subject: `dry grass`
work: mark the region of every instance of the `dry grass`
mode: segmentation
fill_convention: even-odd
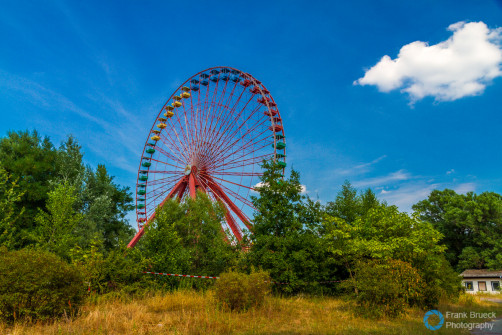
[[[118,298],[103,300],[93,303],[89,302],[83,309],[80,315],[72,320],[61,320],[48,324],[17,324],[10,328],[0,324],[0,334],[20,335],[25,334],[163,334],[423,334],[427,332],[422,322],[424,311],[409,309],[407,316],[394,320],[367,320],[354,316],[351,310],[351,303],[338,298],[310,298],[300,297],[288,298],[268,297],[262,307],[244,312],[232,312],[218,306],[211,292],[203,294],[191,291],[180,291],[167,294],[158,294],[141,298],[126,300]],[[502,305],[476,299],[475,303],[468,307],[461,304],[440,306],[439,310],[459,311],[472,310],[496,311],[498,316],[502,316]],[[443,329],[434,334],[461,334],[458,330]]]

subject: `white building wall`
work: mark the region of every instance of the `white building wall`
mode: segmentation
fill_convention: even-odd
[[[474,294],[480,292],[480,293],[499,294],[502,292],[500,291],[493,291],[492,288],[492,282],[497,282],[499,283],[499,287],[502,287],[502,280],[499,278],[468,278],[462,280],[462,286],[466,289],[466,293],[470,293]],[[479,282],[485,282],[486,284],[486,291],[480,291],[479,288]],[[466,286],[466,282],[472,282],[473,284],[473,290],[467,290]]]

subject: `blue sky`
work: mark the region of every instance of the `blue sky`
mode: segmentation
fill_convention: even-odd
[[[76,136],[85,150],[85,161],[93,166],[104,162],[119,184],[133,187],[144,142],[159,110],[170,95],[184,80],[199,71],[212,66],[231,66],[252,74],[270,90],[281,112],[287,138],[288,166],[299,170],[309,195],[324,202],[334,199],[345,178],[361,189],[372,187],[380,198],[405,210],[429,194],[432,189],[452,188],[460,192],[502,191],[500,136],[502,93],[500,42],[502,22],[502,1],[293,1],[200,1],[180,2],[158,1],[3,1],[0,13],[0,114],[0,137],[10,130],[36,129],[58,143],[69,134]]]

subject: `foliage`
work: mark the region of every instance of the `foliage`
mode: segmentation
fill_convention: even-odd
[[[0,246],[4,246],[11,250],[16,244],[15,238],[18,227],[18,222],[21,215],[23,214],[24,208],[19,209],[16,205],[21,199],[24,194],[19,192],[19,187],[16,180],[12,181],[9,181],[9,177],[6,171],[0,168]]]
[[[125,219],[127,212],[133,209],[131,194],[128,187],[121,187],[113,182],[113,177],[109,175],[104,165],[98,165],[96,172],[89,168],[86,169],[84,182],[85,186],[80,196],[81,210],[85,215],[84,225],[82,225],[81,234],[88,237],[79,244],[83,245],[94,239],[99,238],[103,241],[102,245],[105,250],[111,250],[118,247],[121,242],[129,241],[133,235],[133,231]]]
[[[219,279],[215,284],[216,299],[225,306],[233,310],[241,311],[246,310],[251,307],[258,307],[262,305],[266,296],[270,293],[270,277],[267,272],[261,271],[248,274],[233,272],[226,272],[221,274]]]
[[[18,224],[19,229],[16,230],[15,235],[16,249],[25,246],[34,242],[30,238],[30,233],[33,229],[34,219],[38,212],[39,208],[43,208],[47,199],[50,188],[50,181],[56,176],[56,165],[55,163],[57,154],[50,140],[46,137],[42,139],[35,130],[32,133],[26,132],[9,132],[7,137],[0,139],[0,168],[6,171],[10,182],[17,181],[19,188],[19,193],[23,195],[20,200],[14,204],[15,212],[21,214]]]
[[[326,215],[325,224],[328,231],[326,235],[329,245],[329,249],[333,255],[346,269],[350,278],[354,281],[354,268],[357,263],[369,259],[383,260],[393,259],[408,262],[419,271],[425,284],[423,301],[425,305],[436,305],[442,295],[453,296],[458,295],[459,278],[452,270],[444,260],[444,246],[438,244],[443,235],[433,228],[431,224],[412,217],[405,213],[399,212],[395,206],[388,206],[382,203],[375,203],[373,208],[369,208],[356,214],[350,223],[341,218]],[[343,209],[343,192],[337,199],[338,207]],[[363,203],[362,198],[354,203]]]
[[[56,149],[47,137],[42,139],[35,130],[31,133],[27,132],[10,132],[7,137],[0,139],[0,169],[2,173],[2,180],[6,179],[7,185],[15,184],[16,194],[21,195],[17,201],[9,201],[10,211],[20,217],[16,221],[15,229],[10,229],[10,248],[18,249],[30,245],[38,244],[40,240],[37,217],[41,215],[40,211],[45,209],[51,193],[61,184],[73,188],[74,197],[73,209],[84,217],[74,229],[75,243],[84,248],[89,247],[92,240],[101,239],[103,251],[109,251],[118,247],[120,243],[131,238],[133,233],[125,218],[126,213],[132,209],[132,197],[129,189],[116,185],[104,166],[100,165],[95,170],[83,164],[83,157],[82,148],[71,135]],[[5,198],[5,194],[0,193],[0,204]]]
[[[76,227],[83,219],[83,215],[75,211],[74,206],[77,197],[75,193],[75,188],[67,183],[57,186],[53,191],[49,192],[47,204],[47,212],[40,210],[35,219],[37,226],[37,233],[36,238],[39,246],[64,258],[69,258],[68,252],[70,248],[76,244],[77,238],[75,231]]]
[[[397,260],[388,259],[384,261],[371,260],[358,262],[354,268],[356,280],[355,282],[350,281],[345,284],[349,287],[356,285],[359,292],[355,298],[357,304],[356,313],[365,317],[376,318],[380,318],[384,316],[392,317],[396,317],[404,313],[406,307],[414,305],[421,305],[421,293],[425,286],[418,271],[412,267],[409,263]]]
[[[421,220],[431,223],[435,228],[443,234],[442,242],[447,246],[446,256],[448,260],[459,272],[469,268],[481,268],[498,269],[502,268],[502,195],[491,192],[485,192],[477,195],[472,192],[465,194],[458,194],[452,190],[446,189],[442,191],[436,190],[432,191],[428,198],[417,203],[413,208]]]
[[[27,249],[9,252],[4,249],[0,251],[0,319],[7,321],[22,319],[41,320],[65,315],[70,316],[75,314],[83,300],[84,290],[82,283],[82,278],[77,268],[68,264],[52,253]]]
[[[95,240],[88,249],[83,249],[77,246],[71,250],[72,263],[80,269],[84,281],[88,288],[94,293],[102,294],[120,290],[135,291],[147,282],[147,277],[142,273],[147,265],[146,260],[141,255],[139,249],[127,249],[124,247],[111,251],[105,255],[101,251],[100,240]]]
[[[224,217],[224,208],[218,203],[213,203],[205,193],[198,193],[195,200],[189,198],[180,203],[175,199],[168,200],[157,212],[155,220],[145,228],[145,233],[137,246],[148,260],[151,269],[157,272],[182,273],[216,276],[236,263],[238,247],[226,242],[224,233],[221,227],[221,223]],[[179,281],[173,278],[161,277],[156,281],[176,286]],[[194,285],[205,286],[207,282],[197,281]]]
[[[263,162],[264,173],[261,179],[261,185],[258,189],[259,195],[251,197],[256,210],[254,217],[254,223],[251,248],[246,260],[253,266],[264,269],[269,272],[274,281],[290,283],[286,285],[277,286],[276,289],[286,293],[304,292],[319,293],[326,289],[319,285],[320,281],[331,280],[337,276],[332,260],[328,251],[326,241],[320,238],[325,232],[322,225],[323,209],[319,203],[311,200],[301,194],[301,186],[298,172],[292,170],[290,178],[284,180],[281,173],[283,168],[272,162]]]
[[[371,209],[386,205],[384,202],[380,203],[371,189],[367,189],[364,193],[358,195],[356,189],[346,180],[342,186],[341,190],[337,195],[335,201],[329,202],[326,207],[326,212],[328,215],[342,219],[348,223],[354,222],[357,218],[365,215]]]

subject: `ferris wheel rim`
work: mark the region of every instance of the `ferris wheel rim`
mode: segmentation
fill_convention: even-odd
[[[272,95],[261,81],[258,80],[250,74],[229,66],[214,66],[198,72],[187,79],[177,87],[162,106],[151,127],[144,145],[138,168],[135,197],[136,207],[136,217],[139,229],[141,229],[145,221],[139,219],[145,219],[145,214],[139,210],[138,205],[140,186],[147,185],[152,185],[147,182],[143,184],[140,179],[142,173],[145,169],[141,166],[146,156],[146,152],[150,145],[150,137],[154,130],[159,119],[162,115],[165,109],[183,87],[191,87],[191,81],[205,73],[209,73],[213,70],[221,70],[226,69],[230,72],[237,74],[245,80],[251,81],[250,87],[258,88],[258,92],[250,97],[259,96],[263,99],[263,103],[269,116],[270,126],[275,130],[276,123],[274,117],[280,120],[281,131],[272,131],[273,143],[273,159],[278,160],[277,145],[278,139],[275,133],[280,133],[285,144],[285,135],[280,112]],[[286,162],[286,148],[280,149],[283,153],[283,161]],[[249,192],[253,190],[253,187],[248,187],[246,198],[249,199]],[[247,86],[245,86],[241,94],[247,91]],[[252,164],[253,170],[251,173],[254,173],[254,169],[257,164]],[[173,166],[174,171],[181,166]],[[151,167],[147,167],[148,175]],[[212,178],[219,179],[218,177],[212,175]],[[236,82],[234,88],[239,84]],[[144,213],[147,213],[146,206]],[[182,159],[177,163],[182,163]],[[275,109],[271,110],[273,106]],[[243,175],[240,176],[242,180]],[[172,179],[176,182],[175,178]],[[198,97],[200,98],[200,92]],[[186,111],[184,110],[185,116]]]

